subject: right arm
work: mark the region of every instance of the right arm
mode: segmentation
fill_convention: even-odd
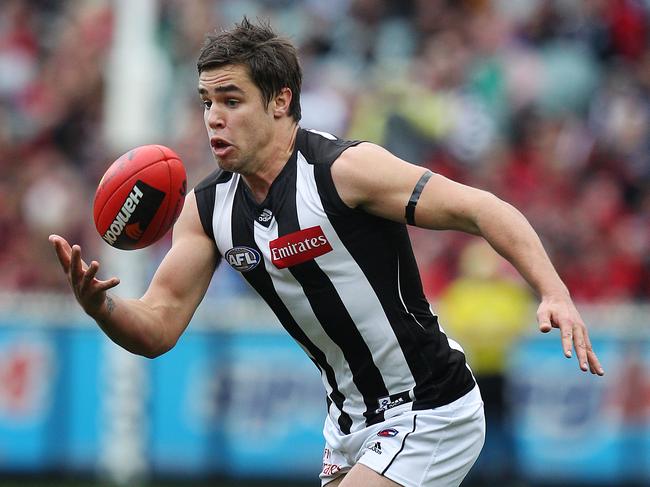
[[[90,315],[113,341],[130,352],[151,358],[161,355],[172,348],[187,326],[206,291],[220,257],[211,239],[205,234],[199,218],[196,201],[192,191],[186,198],[184,207],[174,227],[172,246],[160,265],[144,295],[139,299],[127,299],[108,294],[108,290],[119,284],[119,280],[115,277],[102,282],[95,277],[100,265],[94,260],[88,267],[81,258],[81,248],[77,245],[70,246],[63,238],[56,235],[49,236],[62,267],[67,276],[76,298],[86,313]]]
[[[517,269],[541,298],[537,316],[540,331],[547,332],[554,328],[560,328],[562,346],[566,357],[571,357],[574,347],[581,370],[603,375],[604,371],[591,345],[587,328],[544,248],[538,235],[523,215],[511,205],[485,191],[458,183],[434,173],[423,187],[414,215],[418,226],[438,230],[457,230],[482,237]],[[350,208],[358,208],[371,214],[402,223],[407,223],[405,210],[413,191],[426,169],[402,160],[375,144],[364,143],[344,151],[332,166],[332,177],[342,199]]]

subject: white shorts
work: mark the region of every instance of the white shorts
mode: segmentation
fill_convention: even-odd
[[[323,467],[320,477],[323,486],[350,470],[355,464],[360,463],[405,487],[458,487],[478,457],[485,439],[485,420],[482,399],[477,385],[471,391],[459,399],[447,405],[427,410],[411,411],[409,403],[399,407],[405,410],[380,423],[348,435],[342,434],[328,416],[325,422],[324,433],[326,444],[323,457]]]

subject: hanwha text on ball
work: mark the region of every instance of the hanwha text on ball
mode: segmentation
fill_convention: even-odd
[[[143,193],[136,184],[122,206],[120,211],[115,218],[109,227],[109,228],[102,237],[107,242],[112,245],[122,233],[126,225],[135,211],[143,195]]]

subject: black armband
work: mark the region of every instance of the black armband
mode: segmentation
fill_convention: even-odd
[[[410,225],[415,225],[415,208],[425,185],[433,174],[431,171],[426,171],[420,178],[416,184],[408,202],[405,208],[405,214],[406,222]]]

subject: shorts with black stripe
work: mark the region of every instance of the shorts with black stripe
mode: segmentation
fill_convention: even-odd
[[[320,475],[323,486],[350,470],[355,464],[360,463],[405,487],[458,487],[478,457],[485,439],[485,422],[482,399],[477,385],[470,392],[450,404],[432,409],[412,411],[409,404],[398,406],[403,411],[391,411],[391,417],[380,423],[347,435],[342,434],[329,417],[325,421],[324,432],[326,443],[323,460],[323,469]]]

